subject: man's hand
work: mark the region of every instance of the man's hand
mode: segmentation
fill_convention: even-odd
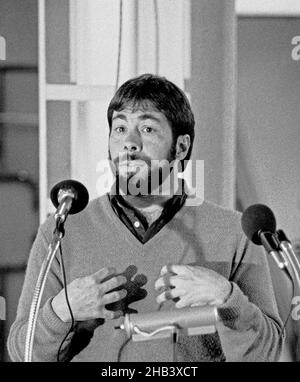
[[[160,278],[155,282],[155,289],[158,291],[164,291],[157,298],[157,302],[161,303],[167,300],[177,299],[178,300],[175,305],[178,308],[189,306],[206,305],[220,305],[224,303],[231,293],[231,284],[225,277],[209,269],[200,266],[180,265],[169,265],[163,267],[160,274]]]
[[[123,276],[115,276],[116,271],[112,268],[102,268],[94,274],[73,280],[67,287],[69,301],[75,321],[83,321],[98,318],[111,319],[116,318],[122,315],[122,312],[118,311],[111,311],[106,309],[105,305],[121,300],[126,296],[127,292],[123,289],[111,292],[110,291],[126,283],[126,278]],[[52,301],[52,307],[54,311],[61,320],[65,322],[71,321],[69,310],[66,302],[64,288]]]

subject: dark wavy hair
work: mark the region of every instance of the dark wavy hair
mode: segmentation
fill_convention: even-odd
[[[107,112],[107,116],[110,132],[111,130],[113,112],[123,110],[128,107],[134,111],[153,108],[164,114],[171,126],[173,138],[173,146],[176,144],[178,136],[188,134],[190,137],[191,144],[185,160],[190,159],[194,138],[194,128],[195,124],[194,117],[190,104],[184,92],[166,78],[150,74],[143,74],[124,83],[117,91],[110,103]]]

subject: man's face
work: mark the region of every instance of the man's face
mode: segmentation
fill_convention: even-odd
[[[142,109],[133,112],[131,108],[120,111],[114,111],[112,118],[112,125],[109,140],[109,146],[110,158],[113,162],[114,170],[118,177],[126,182],[131,181],[140,186],[142,182],[148,186],[151,175],[159,170],[153,160],[160,161],[164,160],[170,162],[175,159],[172,152],[173,142],[172,130],[170,124],[164,114],[152,108]]]

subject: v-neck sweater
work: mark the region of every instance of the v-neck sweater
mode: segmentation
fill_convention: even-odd
[[[187,194],[184,192],[179,195],[175,195],[167,201],[161,211],[154,210],[154,214],[159,215],[154,219],[152,219],[152,212],[146,212],[146,210],[139,210],[124,200],[121,195],[109,195],[109,199],[114,211],[118,217],[132,233],[135,236],[143,243],[144,243],[151,239],[181,208],[186,200]],[[151,225],[147,219],[147,215],[151,216]]]
[[[110,306],[113,310],[121,307],[125,313],[144,313],[157,311],[159,307],[156,301],[157,293],[154,286],[162,267],[167,264],[185,264],[201,266],[214,270],[228,279],[232,285],[232,291],[225,303],[218,307],[219,320],[216,333],[193,336],[180,336],[177,346],[177,361],[273,361],[279,358],[282,345],[280,334],[282,324],[278,314],[267,261],[262,250],[248,241],[242,231],[240,222],[241,214],[205,201],[199,206],[183,206],[165,226],[147,242],[143,244],[131,233],[114,212],[106,194],[90,202],[87,208],[77,215],[70,215],[66,223],[62,247],[68,285],[74,279],[92,274],[104,267],[114,267],[118,273],[126,275],[127,279],[128,298],[119,304]],[[157,339],[150,341],[135,342],[127,339],[125,331],[116,328],[123,321],[122,317],[114,320],[90,320],[76,323],[74,332],[69,336],[62,349],[62,359],[76,362],[95,361],[140,361],[144,362],[172,361],[172,345],[170,339]],[[61,321],[52,308],[51,301],[63,289],[60,260],[56,254],[49,273],[38,317],[33,349],[33,361],[56,361],[58,349],[71,324]],[[30,307],[36,281],[54,229],[54,219],[51,215],[40,227],[30,254],[16,319],[11,328],[8,340],[8,349],[12,361],[24,361],[25,340]],[[162,305],[161,310],[176,310],[173,300]]]

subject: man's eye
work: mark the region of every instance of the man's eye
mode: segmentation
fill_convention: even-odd
[[[144,126],[142,130],[147,133],[149,133],[153,132],[153,128],[149,126],[145,126],[145,128]]]
[[[117,133],[123,133],[125,131],[125,127],[123,126],[118,126],[114,128],[114,131]]]

